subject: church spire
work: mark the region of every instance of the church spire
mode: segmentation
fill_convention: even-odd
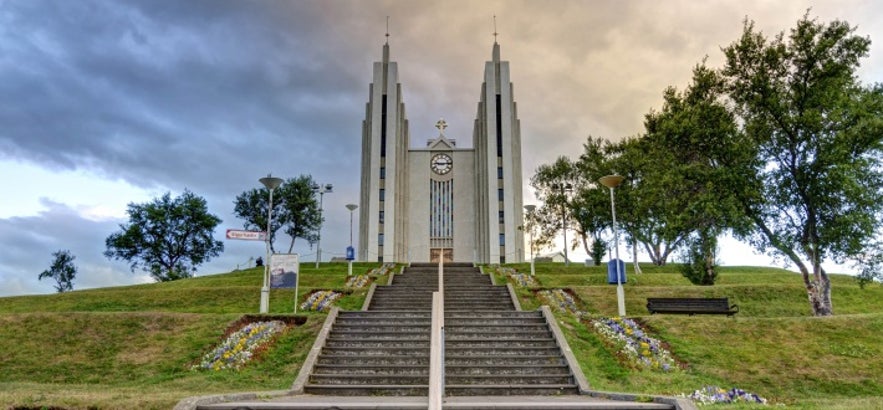
[[[389,16],[387,16],[386,21],[386,31],[385,35],[386,39],[385,43],[383,47],[383,55],[382,62],[385,64],[389,63],[389,36],[390,38],[389,29]]]
[[[494,14],[493,18],[494,24],[494,30],[493,34],[494,38],[494,43],[492,53],[492,61],[496,63],[500,62],[500,49],[498,44],[497,39],[498,34],[496,24],[496,17]]]

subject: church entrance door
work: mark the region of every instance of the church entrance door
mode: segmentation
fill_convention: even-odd
[[[430,248],[430,263],[439,263],[439,258],[443,256],[445,263],[453,262],[453,249],[449,248]]]

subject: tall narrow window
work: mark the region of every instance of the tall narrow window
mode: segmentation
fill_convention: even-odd
[[[383,94],[382,98],[381,117],[381,130],[380,153],[380,157],[386,157],[387,129],[387,95]]]
[[[384,219],[385,219],[384,215],[384,211],[379,211],[379,223],[382,224],[384,223]]]
[[[499,201],[503,201],[504,199],[504,192],[502,188],[500,189],[498,189],[498,199]]]
[[[378,236],[378,244],[379,246],[383,246],[384,240],[384,235],[383,233],[379,233]]]
[[[501,246],[505,246],[505,234],[501,233],[500,235],[499,233],[499,245]]]
[[[502,126],[501,124],[502,120],[501,103],[501,95],[496,93],[496,148],[498,158],[503,156]]]
[[[504,224],[504,211],[499,211],[498,216],[498,221],[500,224]]]
[[[385,168],[386,167],[381,167],[380,170],[380,179],[385,179],[385,173],[386,175]]]
[[[380,189],[379,192],[379,201],[385,201],[385,189]]]
[[[503,179],[503,169],[502,167],[498,167],[498,179]]]

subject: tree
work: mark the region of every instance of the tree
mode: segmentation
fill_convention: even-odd
[[[121,231],[110,235],[106,240],[107,249],[104,254],[107,258],[128,261],[132,270],[140,268],[150,273],[152,277],[158,281],[168,281],[190,277],[199,265],[220,254],[224,250],[223,242],[213,239],[213,230],[222,221],[218,217],[209,213],[204,199],[187,190],[180,196],[173,199],[169,193],[146,204],[128,204],[129,225],[120,225]]]
[[[741,38],[724,49],[726,63],[722,73],[728,81],[729,92],[745,133],[744,144],[730,144],[734,155],[727,157],[728,164],[740,178],[737,192],[742,211],[753,222],[753,228],[746,237],[759,250],[769,249],[797,266],[803,278],[812,313],[817,316],[832,315],[831,283],[821,264],[826,258],[836,261],[859,260],[880,251],[868,248],[880,231],[883,202],[883,169],[880,165],[883,152],[883,88],[880,84],[870,87],[862,86],[855,77],[859,61],[868,54],[870,39],[856,35],[846,22],[819,23],[805,15],[786,37],[784,32],[769,40],[754,28],[754,23],[746,20]]]
[[[77,272],[77,268],[73,263],[74,257],[69,250],[59,250],[51,254],[54,259],[49,269],[44,271],[39,275],[38,279],[51,278],[56,281],[55,289],[60,293],[73,290],[73,281]]]
[[[734,115],[725,103],[725,82],[718,73],[706,67],[704,63],[694,68],[692,82],[682,93],[670,86],[664,93],[664,104],[662,110],[645,115],[646,142],[662,149],[651,150],[651,159],[657,167],[652,184],[666,192],[666,205],[668,209],[663,215],[666,225],[681,231],[686,248],[682,273],[695,284],[713,285],[717,276],[716,268],[717,237],[730,228],[744,233],[749,222],[740,214],[737,202],[733,196],[732,170],[723,166],[723,157],[733,150],[726,147],[738,140],[739,134]]]
[[[285,181],[274,191],[273,200],[273,222],[270,228],[270,244],[271,252],[276,253],[274,245],[277,233],[281,228],[291,239],[288,252],[292,252],[296,238],[302,238],[311,243],[316,242],[318,229],[321,223],[321,219],[318,202],[312,189],[314,183],[310,175],[302,175]],[[256,188],[244,192],[236,197],[234,212],[237,217],[244,220],[244,228],[263,231],[267,230],[267,222],[269,198],[269,190]]]

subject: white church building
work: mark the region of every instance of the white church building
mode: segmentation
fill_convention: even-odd
[[[383,46],[382,60],[373,64],[373,78],[363,123],[358,259],[362,261],[395,262],[437,262],[439,258],[455,262],[498,263],[520,262],[524,260],[524,233],[520,228],[523,224],[521,140],[519,123],[507,61],[501,61],[499,44],[494,42],[491,61],[486,61],[473,132],[473,147],[457,147],[454,139],[446,136],[444,119],[438,122],[439,135],[422,147],[411,147],[408,125],[397,63],[390,60],[389,43]]]

